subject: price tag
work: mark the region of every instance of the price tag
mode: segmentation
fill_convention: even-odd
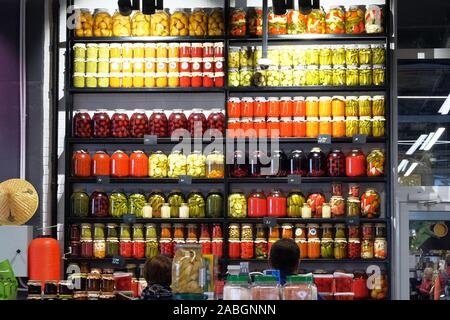
[[[277,223],[277,222],[276,218],[266,217],[264,217],[263,220],[263,224],[266,226],[270,227],[274,227]]]
[[[190,185],[192,184],[192,177],[187,175],[183,175],[179,176],[179,184],[183,184]]]
[[[144,135],[144,145],[156,145],[157,143],[157,136],[155,135]]]
[[[320,144],[331,144],[331,135],[327,134],[320,134],[318,137],[317,143],[318,142]]]
[[[357,217],[350,217],[352,218],[347,218],[347,220],[346,224],[350,226],[355,226],[360,225],[360,219]]]
[[[117,266],[121,268],[125,266],[125,261],[124,257],[118,256],[114,256],[111,261],[112,265]]]
[[[357,135],[353,135],[353,143],[357,143],[364,144],[367,142],[367,135],[359,134],[355,134]]]
[[[136,216],[133,214],[128,214],[123,216],[123,222],[128,224],[132,224],[136,223]]]
[[[297,185],[301,184],[301,178],[303,178],[299,175],[288,175],[288,184],[292,184]]]
[[[96,179],[96,183],[99,184],[109,184],[110,182],[110,176],[97,176]]]

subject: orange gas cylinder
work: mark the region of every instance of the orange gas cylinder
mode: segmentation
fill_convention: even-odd
[[[29,280],[38,280],[42,281],[42,285],[43,287],[46,280],[60,281],[60,250],[58,241],[47,236],[42,236],[31,241],[28,248],[28,268]]]

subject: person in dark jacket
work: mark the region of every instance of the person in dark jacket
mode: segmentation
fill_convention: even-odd
[[[146,300],[172,300],[173,296],[170,288],[171,282],[172,267],[172,263],[171,259],[164,255],[159,255],[147,260],[144,267],[144,277],[147,282],[147,287],[143,290],[141,295],[141,299]]]
[[[290,275],[296,275],[298,271],[299,264],[300,258],[300,251],[298,246],[294,240],[284,238],[274,243],[271,248],[269,258],[269,263],[272,268],[280,271],[280,281],[282,285],[286,283],[286,277]]]

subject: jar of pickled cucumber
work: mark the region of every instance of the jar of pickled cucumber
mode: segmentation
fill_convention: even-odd
[[[345,100],[345,116],[348,117],[357,117],[359,114],[359,102],[358,97],[354,96],[347,96]]]
[[[306,74],[306,85],[309,86],[315,86],[319,85],[320,81],[319,80],[319,73],[318,66],[314,65],[310,65],[307,67]]]
[[[281,73],[278,66],[270,66],[267,71],[266,73],[267,77],[267,86],[270,87],[277,87],[281,85]]]
[[[333,71],[330,65],[321,65],[319,71],[319,85],[327,86],[331,86],[333,83]]]
[[[238,47],[231,47],[229,48],[228,59],[228,66],[230,69],[233,68],[239,68],[240,66],[240,48]]]
[[[287,201],[287,217],[294,218],[301,218],[301,213],[303,205],[306,201],[306,199],[302,192],[299,190],[290,190],[292,191],[288,194]]]
[[[359,120],[359,132],[357,133],[369,136],[373,135],[372,134],[372,122],[370,117],[360,117]]]
[[[385,123],[386,119],[384,117],[380,116],[374,116],[372,120],[372,133],[373,137],[383,137],[385,133]]]
[[[247,201],[245,196],[243,192],[239,190],[235,189],[237,190],[232,190],[232,193],[229,195],[228,200],[228,216],[231,218],[245,218],[247,215]]]
[[[373,76],[372,74],[373,81],[373,85],[378,86],[384,85],[385,81],[385,67],[382,65],[373,65]]]
[[[359,133],[359,122],[358,117],[347,117],[346,120],[346,137],[351,137]]]
[[[230,68],[228,72],[228,83],[230,87],[238,87],[240,84],[240,74],[239,69],[235,68]]]
[[[359,73],[358,66],[356,65],[347,65],[346,74],[346,85],[349,86],[357,86],[359,83]]]
[[[345,57],[345,47],[342,45],[335,45],[333,46],[332,47],[332,55],[331,53],[332,61],[332,65],[345,65],[346,62]]]
[[[362,44],[358,46],[359,54],[359,64],[363,65],[366,64],[371,65],[372,63],[372,53],[371,46],[367,44]]]
[[[319,59],[320,55],[319,48],[318,50],[315,46],[311,46],[306,48],[306,65],[308,66],[312,65],[319,66],[320,58]]]
[[[217,189],[211,189],[207,196],[206,201],[206,217],[211,218],[217,218],[222,217],[223,213],[223,196],[219,190]]]
[[[202,152],[198,150],[194,150],[191,154],[188,155],[187,160],[187,175],[198,178],[205,177],[206,175],[206,158],[202,153]]]
[[[239,86],[245,87],[252,86],[253,73],[253,69],[249,67],[241,67],[241,69],[239,71]]]
[[[346,70],[344,66],[342,65],[335,65],[332,70],[333,74],[332,82],[333,86],[344,86],[346,83]]]
[[[306,84],[306,68],[302,65],[298,65],[300,66],[296,66],[293,71],[293,85],[298,87],[301,86],[305,86]]]
[[[372,85],[372,71],[371,66],[366,64],[367,65],[361,65],[359,68],[359,85],[362,86],[368,86]]]
[[[360,96],[358,99],[358,115],[361,117],[371,117],[372,115],[372,101],[370,96]]]
[[[152,208],[152,217],[159,218],[161,217],[161,208],[166,201],[165,195],[163,194],[161,190],[153,190],[153,191],[149,196],[147,203],[148,202]]]
[[[345,48],[345,56],[346,64],[349,65],[358,65],[359,63],[359,54],[358,45],[346,45]]]
[[[153,178],[163,178],[167,177],[168,173],[168,160],[166,155],[161,151],[156,151],[152,153],[152,154],[149,158],[149,176]]]
[[[377,65],[384,65],[385,63],[385,44],[373,44],[371,45],[372,55],[372,64]]]
[[[280,86],[285,87],[293,86],[294,82],[293,76],[293,72],[292,67],[281,67],[279,72],[280,74]]]
[[[189,209],[189,217],[192,218],[204,218],[205,216],[206,210],[206,206],[205,199],[201,193],[197,190],[192,190],[192,191],[188,196],[188,202],[187,202]]]
[[[168,157],[168,177],[171,178],[177,178],[182,175],[186,175],[187,169],[187,157],[183,154],[181,150],[174,150]]]
[[[169,195],[168,194],[167,203],[169,204],[170,210],[170,217],[173,218],[179,218],[179,209],[184,202],[185,204],[185,198],[183,194],[180,189],[173,189]]]
[[[374,117],[377,116],[384,116],[385,114],[385,101],[384,96],[380,95],[378,96],[376,96],[372,97],[372,114]]]
[[[332,53],[331,46],[321,46],[319,52],[319,65],[322,66],[331,66],[332,64]]]

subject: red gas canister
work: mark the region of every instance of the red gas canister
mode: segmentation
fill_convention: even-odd
[[[59,281],[60,279],[60,249],[58,241],[47,236],[42,236],[31,241],[28,248],[28,271],[30,280],[38,280],[42,281],[42,288],[44,288],[44,284],[46,280]]]

